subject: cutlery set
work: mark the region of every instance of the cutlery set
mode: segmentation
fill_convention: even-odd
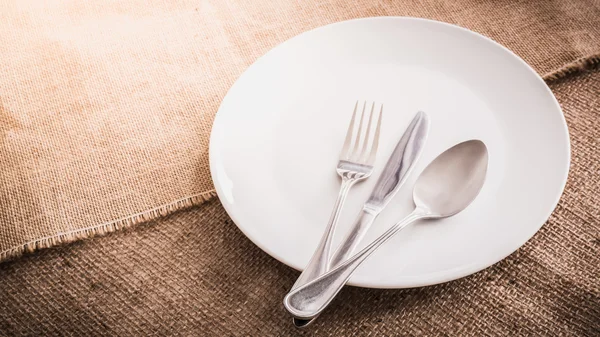
[[[368,106],[366,102],[360,105],[357,101],[349,126],[336,170],[342,181],[339,193],[327,226],[321,240],[308,264],[284,299],[284,307],[292,314],[296,327],[306,327],[325,309],[361,264],[384,243],[405,227],[418,220],[450,217],[462,211],[474,200],[484,183],[488,162],[488,153],[485,144],[478,140],[470,140],[454,145],[432,161],[419,176],[413,188],[414,211],[390,227],[381,235],[360,251],[353,253],[374,221],[400,189],[417,161],[425,145],[429,128],[429,119],[423,111],[417,113],[392,152],[378,180],[350,230],[333,254],[331,248],[337,222],[346,197],[354,184],[369,177],[373,173],[383,114],[383,105],[376,107],[375,102]]]

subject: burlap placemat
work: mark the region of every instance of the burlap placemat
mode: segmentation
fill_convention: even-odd
[[[493,38],[519,54],[541,74],[548,74],[548,78],[570,72],[574,65],[597,61],[600,50],[600,3],[596,1],[487,1],[473,0],[451,1],[278,1],[116,0],[94,1],[64,0],[0,1],[0,180],[0,262],[25,252],[119,229],[204,201],[214,195],[208,168],[208,139],[214,114],[227,90],[241,72],[258,57],[280,42],[311,28],[351,18],[390,15],[416,16],[454,23]]]
[[[600,336],[600,178],[598,174],[600,159],[600,70],[550,84],[563,108],[570,131],[573,156],[571,170],[565,191],[557,208],[549,220],[531,240],[514,254],[490,268],[460,280],[436,286],[406,290],[374,290],[346,287],[328,310],[307,330],[295,330],[282,304],[282,299],[299,274],[271,258],[250,242],[236,227],[216,200],[127,231],[122,231],[105,237],[51,249],[0,265],[0,335],[61,336],[73,335],[142,336],[471,336]]]

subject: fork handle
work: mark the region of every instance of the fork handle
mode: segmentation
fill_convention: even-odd
[[[350,189],[359,180],[341,173],[342,179],[340,190],[331,215],[328,224],[319,244],[314,253],[310,261],[292,287],[293,290],[313,280],[328,270],[330,250],[335,231],[335,227],[338,221],[341,210]]]

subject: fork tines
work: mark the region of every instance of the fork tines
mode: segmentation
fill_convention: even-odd
[[[360,164],[373,165],[376,155],[382,117],[383,103],[379,109],[379,113],[375,112],[375,102],[372,102],[370,111],[367,111],[367,102],[365,101],[360,112],[360,122],[356,126],[356,116],[359,109],[359,100],[355,105],[353,115],[347,132],[345,142],[339,159]],[[368,115],[368,122],[365,124],[365,111]],[[375,129],[373,133],[371,129]]]

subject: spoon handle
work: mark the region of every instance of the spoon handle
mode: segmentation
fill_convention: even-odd
[[[394,225],[366,247],[346,261],[323,275],[304,285],[295,289],[288,293],[284,299],[284,306],[294,317],[304,319],[309,319],[317,316],[324,310],[346,283],[357,267],[384,243],[402,229],[414,221],[427,217],[427,213],[419,208],[417,208],[402,220]]]

